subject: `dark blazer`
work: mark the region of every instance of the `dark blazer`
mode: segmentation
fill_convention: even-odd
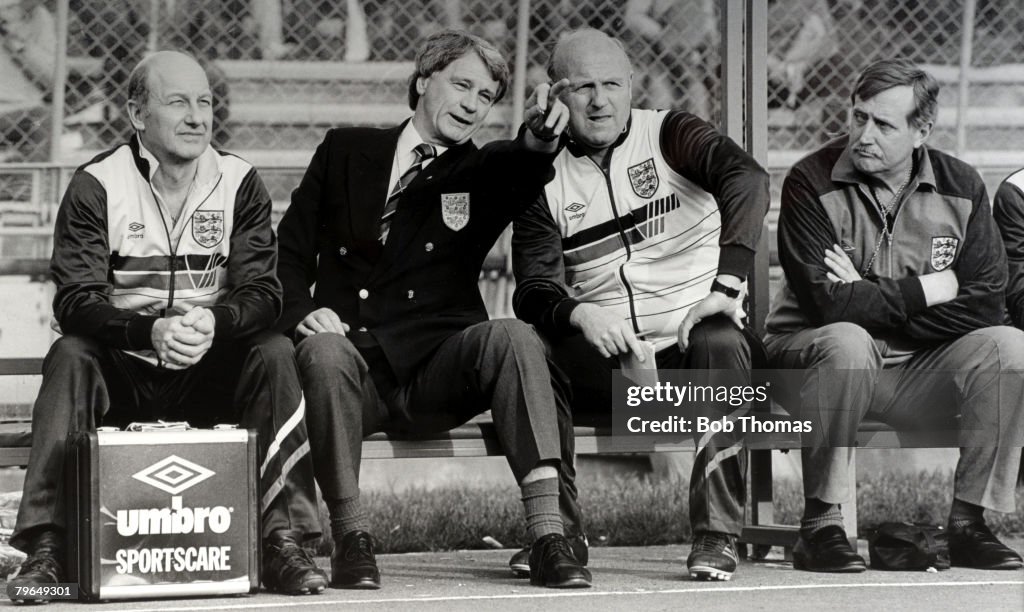
[[[399,384],[407,383],[418,366],[450,335],[489,318],[478,289],[479,273],[486,254],[516,213],[537,197],[550,177],[553,155],[528,152],[521,140],[493,142],[479,149],[471,142],[447,149],[418,175],[401,196],[386,245],[379,245],[379,221],[390,187],[388,183],[397,141],[405,124],[390,129],[344,128],[330,130],[316,152],[280,224],[278,274],[284,289],[284,311],[277,328],[290,336],[304,317],[319,307],[331,307],[351,328],[349,335],[373,369],[388,366]],[[379,345],[386,363],[381,363],[380,351],[362,349],[368,345]],[[461,218],[468,202],[468,222]]]

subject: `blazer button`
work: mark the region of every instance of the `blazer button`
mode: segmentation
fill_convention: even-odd
[[[424,247],[426,252],[431,252],[434,248],[434,246],[432,242],[427,242]]]
[[[366,332],[368,331],[366,327],[359,327],[358,330],[360,332]]]
[[[368,298],[369,294],[368,290],[366,289],[361,289],[358,293],[359,297],[364,300]]]
[[[338,253],[341,257],[347,255],[347,248],[343,246],[338,249]]]
[[[413,290],[409,290],[407,294],[409,300],[414,299],[415,295],[414,291]]]

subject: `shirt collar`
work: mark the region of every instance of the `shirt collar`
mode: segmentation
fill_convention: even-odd
[[[870,186],[867,176],[856,168],[853,164],[849,153],[848,136],[847,141],[831,172],[831,181],[836,182],[858,184],[866,187]],[[936,185],[934,171],[928,154],[926,145],[921,145],[912,153],[913,165],[915,171],[911,181],[913,185],[912,191],[916,191],[919,185],[929,185],[934,189]]]
[[[399,137],[396,148],[396,155],[399,159],[401,168],[406,168],[413,164],[414,148],[425,141],[413,125],[412,120],[409,120],[403,129]],[[435,158],[443,154],[449,148],[445,146],[434,144]]]

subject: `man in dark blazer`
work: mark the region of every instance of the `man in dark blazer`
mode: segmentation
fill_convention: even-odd
[[[392,129],[351,128],[331,130],[317,150],[279,227],[280,251],[278,273],[284,287],[285,307],[279,327],[297,340],[296,357],[303,380],[311,447],[317,478],[329,509],[334,547],[331,586],[338,588],[379,588],[380,579],[359,498],[358,478],[362,437],[377,431],[412,437],[446,431],[490,408],[501,443],[522,492],[529,533],[535,541],[530,562],[532,583],[550,587],[590,587],[590,574],[574,556],[565,538],[558,506],[558,471],[561,453],[559,413],[566,415],[563,381],[553,380],[541,341],[530,326],[515,320],[489,320],[476,283],[485,255],[516,213],[538,195],[546,182],[568,112],[556,97],[566,83],[539,86],[527,106],[525,128],[514,141],[495,142],[479,149],[469,140],[508,87],[508,65],[488,42],[463,32],[447,31],[430,36],[418,55],[408,89],[413,118]]]

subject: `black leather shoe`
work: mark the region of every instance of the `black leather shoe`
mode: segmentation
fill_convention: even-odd
[[[281,529],[272,533],[265,541],[263,552],[262,581],[264,586],[268,591],[294,595],[319,594],[327,588],[327,577],[325,572],[317,567],[309,553],[301,547],[293,534],[287,530]]]
[[[25,561],[21,564],[15,577],[10,580],[7,592],[11,593],[16,592],[15,587],[48,586],[67,581],[63,566],[65,555],[64,536],[56,531],[43,531],[35,540]],[[37,599],[23,600],[12,597],[12,601],[16,604],[35,604],[48,603],[48,600]]]
[[[867,567],[863,558],[852,548],[845,532],[842,527],[833,525],[821,528],[812,533],[809,537],[805,537],[802,532],[793,550],[793,569],[817,572],[848,573],[857,573],[865,571]]]
[[[948,528],[948,536],[951,565],[981,569],[996,570],[1015,570],[1024,567],[1024,561],[1021,556],[998,540],[983,521],[978,521],[959,529]]]
[[[509,566],[515,578],[528,578],[530,575],[529,561],[531,546],[526,546],[514,554],[509,561]],[[583,566],[588,565],[589,555],[589,544],[586,534],[580,534],[566,537],[575,558]]]
[[[695,535],[693,546],[687,560],[687,566],[690,576],[699,580],[717,580],[728,581],[736,570],[738,556],[735,549],[735,538],[728,534],[716,532],[702,532]]]
[[[570,544],[562,534],[549,534],[543,536],[533,543],[530,552],[529,560],[531,584],[552,588],[587,588],[591,586],[592,577],[589,571],[574,557]]]
[[[331,588],[342,589],[380,589],[380,576],[373,550],[372,537],[366,532],[357,530],[344,535],[340,541],[335,540],[335,549],[331,559],[332,573]]]

